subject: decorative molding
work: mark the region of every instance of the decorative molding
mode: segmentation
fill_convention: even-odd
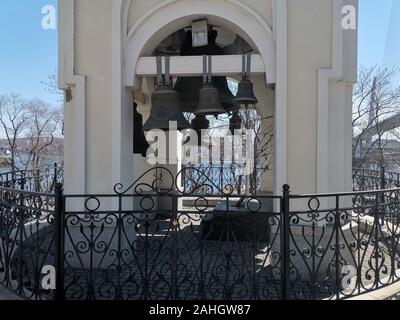
[[[135,32],[136,33],[140,26],[153,15],[158,11],[165,7],[170,6],[173,2],[186,1],[184,0],[166,0],[161,2],[148,11],[144,16],[135,23],[129,32],[126,38],[128,42]],[[272,29],[258,13],[242,1],[238,0],[223,0],[223,2],[227,2],[235,5],[240,8],[244,10],[261,25],[262,25],[264,29],[269,35],[269,36],[273,36],[273,32]],[[220,1],[222,0],[217,0]]]
[[[123,89],[123,52],[122,48],[127,26],[123,26],[125,21],[124,16],[124,9],[129,6],[130,1],[122,0],[113,0],[112,11],[112,91],[112,180],[113,178],[112,184],[114,185],[122,182],[122,154],[123,156],[122,147],[122,127]]]
[[[203,58],[200,56],[173,56],[170,60],[170,75],[174,77],[181,76],[202,76],[203,72]],[[242,55],[224,55],[222,56],[213,56],[213,75],[219,76],[217,75],[241,76],[242,72]],[[136,75],[142,77],[156,77],[157,73],[156,66],[156,57],[143,57],[139,59],[136,69]],[[251,72],[253,75],[266,73],[265,67],[261,55],[255,53],[252,57]]]
[[[332,0],[332,64],[330,69],[322,68],[318,70],[317,132],[317,188],[316,192],[321,193],[325,193],[329,191],[329,148],[328,144],[329,130],[329,82],[333,80],[353,83],[357,81],[357,47],[351,45],[355,40],[346,35],[341,23],[342,15],[341,11],[344,5],[351,4],[358,8],[358,0]]]
[[[86,78],[82,75],[75,74],[75,43],[74,39],[75,33],[75,0],[62,0],[59,5],[59,12],[64,13],[59,22],[59,31],[60,35],[59,48],[59,88],[65,90],[70,90],[71,86],[75,88],[75,94],[70,102],[66,101],[66,107],[70,109],[73,108],[76,110],[70,110],[65,118],[65,125],[66,129],[65,136],[65,147],[67,156],[65,160],[65,190],[67,193],[86,194],[86,158],[85,154],[86,144],[85,118],[86,114]],[[73,124],[74,130],[68,130],[73,127],[69,123]]]
[[[275,91],[275,104],[274,149],[275,158],[274,161],[274,194],[281,194],[283,185],[288,183],[287,163],[288,145],[288,136],[287,132],[288,126],[287,86],[288,78],[288,71],[287,67],[288,61],[288,31],[287,0],[277,0],[274,5],[275,11],[275,26],[277,53],[277,75]],[[275,204],[275,206],[279,206],[281,204]]]

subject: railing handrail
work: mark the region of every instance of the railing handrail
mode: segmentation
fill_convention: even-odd
[[[54,193],[52,192],[45,192],[29,191],[12,188],[0,186],[0,190],[3,191],[13,193],[17,193],[25,195],[41,196],[54,197]]]
[[[56,168],[57,170],[61,170],[64,168],[62,167],[56,167],[53,165],[45,165],[47,166],[36,167],[38,168],[21,169],[13,171],[2,172],[1,171],[0,176],[5,175],[10,175],[20,173],[30,172],[48,170],[52,170]]]
[[[381,170],[376,169],[360,168],[353,168],[353,174],[359,172],[367,172],[374,173],[378,174],[382,172],[382,168]],[[386,168],[384,172],[387,174],[396,175],[400,175],[400,172],[388,171],[387,172]]]
[[[400,186],[399,188],[379,189],[375,190],[359,191],[346,192],[330,193],[320,193],[300,194],[291,194],[290,198],[309,198],[315,196],[317,196],[323,198],[330,197],[334,197],[339,196],[337,197],[354,196],[360,195],[375,194],[380,194],[390,192],[395,192],[400,191]]]
[[[23,179],[33,179],[43,177],[48,177],[52,175],[62,173],[63,167],[58,167],[56,163],[53,166],[49,165],[43,166],[39,168],[26,169],[0,173],[0,184],[6,182],[11,183],[15,183],[19,182]],[[353,178],[357,177],[374,178],[378,180],[382,179],[382,174],[384,174],[385,180],[388,182],[396,181],[395,176],[400,180],[400,172],[396,172],[388,171],[363,168],[352,168]],[[355,190],[346,192],[324,193],[316,193],[314,194],[323,197],[341,196],[364,195],[370,193],[383,193],[392,190],[397,191],[400,185],[395,188],[384,188],[373,190]],[[303,194],[292,194],[291,197],[294,198],[308,197],[314,195],[309,193],[305,193]],[[1,177],[11,177],[11,179],[1,181]],[[97,195],[105,198],[106,197],[112,196],[109,194]],[[31,176],[23,176],[28,172],[35,173]],[[7,187],[1,187],[5,188],[9,191],[13,190],[13,188]],[[81,195],[67,195],[70,197],[78,197]],[[372,176],[364,175],[369,173],[376,174]],[[48,170],[47,174],[42,174],[44,170]],[[272,197],[279,197],[279,195],[272,195]],[[42,192],[36,192],[39,194],[45,194]],[[221,194],[222,197],[227,195]],[[214,196],[221,196],[217,194]],[[40,172],[37,175],[36,172]],[[377,175],[381,173],[381,176]]]

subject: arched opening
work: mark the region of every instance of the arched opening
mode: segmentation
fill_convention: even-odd
[[[248,7],[240,1],[221,1],[201,0],[191,1],[171,0],[159,5],[139,20],[135,24],[124,38],[125,64],[124,73],[125,85],[129,87],[137,86],[136,68],[140,57],[147,57],[152,55],[159,44],[171,35],[191,25],[194,20],[206,19],[210,25],[214,25],[229,31],[242,39],[247,43],[254,53],[259,53],[262,59],[263,70],[267,83],[272,84],[276,82],[276,46],[272,31],[269,25],[253,10]]]
[[[207,152],[210,158],[209,162],[186,163],[181,167],[172,171],[179,172],[184,166],[201,170],[202,176],[212,180],[213,184],[219,187],[215,189],[216,194],[228,186],[233,186],[236,194],[255,193],[262,189],[262,177],[268,171],[272,171],[273,153],[273,121],[266,125],[263,120],[273,118],[273,100],[268,99],[268,95],[265,94],[265,79],[262,75],[251,79],[256,83],[257,94],[260,98],[259,105],[262,109],[260,113],[257,106],[253,105],[239,110],[237,115],[241,121],[240,128],[250,131],[252,135],[252,149],[255,153],[251,155],[251,172],[240,174],[238,169],[246,170],[249,163],[238,164],[233,161],[226,160],[226,153],[212,154],[213,143],[209,143]],[[205,55],[220,56],[236,56],[240,57],[244,54],[258,54],[257,49],[253,49],[252,45],[232,30],[219,25],[208,25],[208,44],[194,48],[192,37],[191,23],[167,36],[157,44],[146,45],[149,55],[146,59],[157,56],[180,57],[192,57]],[[140,77],[141,87],[135,90],[140,92],[141,101],[137,101],[145,123],[152,111],[151,96],[154,91],[156,79],[153,74]],[[233,117],[231,111],[216,118],[211,115],[206,117],[210,123],[209,139],[223,138],[230,129],[230,123]],[[198,104],[198,98],[190,100],[201,87],[201,83],[193,92],[189,91],[189,104],[184,98],[188,95],[181,96],[181,101],[184,107],[185,116],[190,123],[194,116],[194,111]],[[238,86],[241,76],[240,72],[235,74],[230,73],[219,75],[223,77],[232,99],[237,94]],[[178,89],[178,83],[202,81],[201,75],[195,76],[173,76],[173,87],[181,93],[182,88]],[[272,191],[272,181],[269,181],[270,189],[265,186],[264,191]],[[136,159],[136,163],[140,163],[145,167],[143,160]],[[182,182],[185,187],[190,187],[187,183],[190,179]],[[241,70],[241,59],[236,69]],[[136,170],[136,175],[140,175],[140,171]],[[232,154],[235,148],[232,144]],[[242,145],[245,150],[247,145]],[[244,139],[244,143],[250,143]],[[266,117],[265,113],[270,113]]]
[[[261,118],[272,117],[274,113],[275,95],[270,86],[276,83],[276,47],[274,37],[270,27],[258,14],[239,1],[211,1],[207,0],[191,1],[190,6],[186,1],[172,0],[166,2],[151,10],[132,26],[125,37],[124,32],[126,18],[122,18],[122,26],[117,28],[121,33],[121,56],[116,50],[113,54],[120,58],[120,64],[115,63],[115,68],[121,67],[120,73],[116,68],[113,93],[113,144],[114,148],[113,165],[113,181],[117,182],[127,180],[128,184],[132,179],[132,161],[129,152],[133,144],[132,137],[132,122],[126,119],[132,119],[131,108],[131,89],[140,90],[144,88],[150,92],[154,89],[154,81],[141,81],[146,77],[151,78],[155,73],[155,68],[147,74],[142,70],[150,64],[153,65],[150,58],[165,48],[165,44],[173,40],[177,33],[191,25],[194,19],[207,19],[208,23],[219,28],[227,33],[221,42],[227,41],[234,35],[234,40],[223,45],[232,60],[227,61],[224,56],[222,60],[216,59],[217,73],[223,74],[236,80],[240,80],[241,68],[241,53],[248,51],[255,53],[253,66],[255,70],[254,78],[256,95],[267,102],[270,108],[259,111]],[[268,191],[273,187],[272,176],[267,179]],[[229,65],[235,65],[236,69],[224,74]],[[175,77],[183,71],[178,62]],[[137,165],[133,172],[134,176],[141,164],[135,159]],[[196,68],[201,69],[199,61]],[[150,98],[147,94],[145,102]],[[222,67],[217,64],[222,63]],[[197,70],[196,74],[201,73]]]

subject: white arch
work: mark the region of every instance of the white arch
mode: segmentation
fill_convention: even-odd
[[[272,30],[259,14],[239,0],[194,0],[190,1],[180,0],[169,0],[162,2],[151,10],[144,16],[132,27],[124,41],[124,57],[125,61],[124,76],[124,82],[126,87],[132,87],[136,85],[135,73],[137,62],[141,56],[150,55],[159,43],[174,32],[190,24],[194,19],[206,16],[210,23],[214,23],[230,29],[235,32],[243,38],[256,50],[261,54],[266,70],[267,83],[275,83],[276,79],[276,47]]]
[[[129,31],[128,26],[128,17],[131,0],[113,0],[112,17],[112,109],[112,135],[113,146],[112,175],[114,184],[129,179],[132,162],[129,155],[129,149],[132,144],[132,125],[129,102],[129,93],[126,87],[133,87],[135,79],[135,72],[138,59],[145,50],[150,50],[156,41],[154,34],[160,36],[159,43],[179,27],[179,23],[174,26],[174,22],[184,23],[183,19],[185,14],[189,16],[187,26],[198,15],[205,15],[218,18],[218,23],[226,23],[228,28],[232,28],[252,45],[257,48],[263,59],[267,73],[267,83],[276,83],[275,120],[275,157],[274,190],[276,194],[280,193],[282,184],[287,183],[287,104],[287,5],[286,0],[271,0],[274,10],[274,35],[269,26],[256,12],[239,0],[194,0],[190,1],[178,0],[166,0],[149,12]],[[167,24],[172,30],[166,29]]]

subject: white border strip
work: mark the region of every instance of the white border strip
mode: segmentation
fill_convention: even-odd
[[[74,39],[75,31],[75,0],[62,0],[59,5],[59,11],[65,14],[59,21],[59,32],[60,36],[59,45],[59,88],[65,90],[71,87],[75,87],[75,95],[71,104],[65,106],[69,108],[75,107],[75,111],[69,111],[65,118],[67,131],[65,133],[65,154],[68,155],[65,159],[65,168],[66,172],[65,185],[65,191],[69,193],[86,194],[86,181],[85,177],[86,173],[85,157],[86,149],[86,134],[85,130],[86,116],[86,81],[85,76],[74,74],[75,60],[75,43]],[[69,131],[68,128],[73,128],[69,123],[73,124],[74,130]]]

